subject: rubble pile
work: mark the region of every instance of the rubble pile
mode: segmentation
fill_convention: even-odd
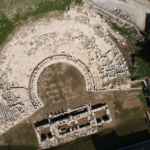
[[[119,16],[119,17],[123,19],[128,20],[130,19],[129,16],[126,11],[121,11],[123,10],[116,9],[115,14]]]

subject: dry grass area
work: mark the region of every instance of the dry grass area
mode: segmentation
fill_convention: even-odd
[[[117,91],[103,92],[103,94],[100,92],[91,92],[89,93],[85,91],[85,81],[83,76],[78,69],[66,63],[58,63],[53,65],[52,65],[45,69],[41,74],[38,81],[38,92],[44,102],[45,106],[17,125],[2,135],[0,137],[0,145],[7,145],[9,144],[12,148],[14,144],[15,145],[19,146],[20,150],[26,147],[22,145],[32,145],[32,147],[27,149],[37,149],[37,141],[33,126],[36,122],[47,118],[47,113],[54,112],[52,113],[58,112],[57,113],[68,108],[73,108],[84,104],[90,101],[94,105],[98,103],[107,103],[111,113],[113,121],[111,123],[105,124],[101,127],[97,129],[100,131],[98,138],[111,132],[107,132],[109,131],[115,130],[118,136],[124,136],[133,132],[141,131],[146,130],[150,131],[150,127],[146,124],[145,119],[145,112],[148,108],[147,109],[146,101],[142,93],[142,90],[131,90],[127,91],[123,90],[121,91]],[[63,145],[54,149],[68,150],[67,149],[71,150],[78,149],[87,149],[87,148],[92,150],[96,149],[96,148],[90,138],[86,138],[79,140]],[[88,142],[88,144],[84,144],[83,142]],[[74,146],[75,142],[78,146]],[[29,120],[29,123],[26,121]],[[17,150],[17,148],[14,149]]]
[[[4,12],[10,20],[11,18],[12,20],[12,16],[13,18],[15,14],[20,13],[22,15],[24,15],[26,12],[35,10],[35,9],[42,0],[20,0],[22,1],[14,0],[1,0],[0,3],[0,10]]]
[[[122,104],[123,109],[130,109],[136,107],[142,107],[143,103],[142,102],[139,98],[138,96],[139,94],[140,93],[135,91],[133,95],[133,92],[126,94],[128,95],[124,94],[121,100],[123,104],[123,106]]]
[[[103,119],[102,117],[106,115],[106,111],[104,110],[105,109],[101,110],[97,112],[95,112],[95,114],[96,118]]]
[[[79,119],[78,121],[79,127],[80,125],[84,125],[88,123],[89,123],[88,118],[86,116],[85,118]]]
[[[143,85],[142,81],[138,81],[140,82],[136,82],[131,84],[131,88],[142,88],[143,87],[142,83]]]
[[[10,145],[10,147],[14,150],[28,150],[33,149],[31,150],[36,150],[38,145],[36,135],[34,131],[33,124],[32,122],[27,123],[27,120],[25,120],[23,121],[3,134],[3,135],[0,136],[0,150],[3,150],[3,145]],[[6,148],[8,147],[4,147],[4,149]]]

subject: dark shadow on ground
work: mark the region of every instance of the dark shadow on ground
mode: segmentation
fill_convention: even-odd
[[[100,136],[97,134],[95,134],[91,136],[91,140],[93,141],[94,146],[96,150],[101,150],[99,149],[106,150],[116,150],[116,149],[128,146],[134,144],[147,140],[149,140],[150,139],[150,135],[148,131],[149,130],[147,130],[143,131],[134,133],[121,137],[118,136],[114,130],[111,134],[103,135],[105,136]]]
[[[145,32],[148,32],[150,29],[150,13],[146,13],[145,28]]]
[[[75,143],[68,143],[61,145],[59,147],[51,148],[53,149],[57,149],[57,150],[61,149],[66,150],[82,150],[82,148],[89,150],[115,150],[119,148],[125,147],[131,145],[145,141],[150,139],[150,135],[147,129],[143,131],[134,133],[125,136],[119,137],[114,130],[112,133],[102,136],[98,133],[85,138],[80,139],[75,141]],[[36,150],[38,149],[36,146],[32,145],[28,146],[24,145],[16,146],[10,145],[6,145],[8,146],[0,146],[0,150]],[[93,141],[90,144],[95,146],[92,148],[88,148],[91,146],[87,144],[85,144],[89,146],[82,145],[86,143],[84,142],[89,142],[89,140]],[[73,146],[67,146],[71,144],[71,145],[75,144],[75,145],[77,144],[81,145],[79,147]]]
[[[131,54],[131,59],[132,67],[134,67],[135,63],[135,54]]]
[[[9,145],[5,146],[0,146],[0,150],[37,150],[38,148],[36,146],[32,145],[26,146],[28,145],[20,145],[16,146],[12,145]]]
[[[145,141],[150,139],[150,135],[147,129],[143,131],[134,133],[126,135],[126,136],[119,137],[116,133],[117,132],[113,131],[110,133],[105,135],[101,135],[101,132],[98,133],[84,138],[78,139],[74,141],[60,145],[56,147],[47,149],[46,150],[81,150],[115,150],[124,147],[128,146]]]
[[[144,35],[145,37],[145,41],[143,42],[137,41],[136,44],[136,48],[134,50],[134,54],[131,55],[132,67],[133,72],[134,72],[132,76],[132,78],[134,78],[138,79],[150,77],[150,70],[149,72],[150,68],[150,34]],[[134,59],[133,57],[134,55]],[[134,65],[134,67],[132,66]],[[133,63],[134,61],[134,64]]]
[[[131,76],[131,78],[141,79],[145,78],[150,77],[150,13],[146,13],[145,18],[145,31],[141,31],[141,33],[139,33],[143,36],[140,36],[137,34],[130,36],[133,38],[127,38],[127,40],[128,46],[130,50],[129,52],[128,52],[124,50],[123,52],[126,58],[126,61],[128,65]],[[130,51],[132,52],[131,53],[130,57],[127,57],[127,56]],[[131,60],[131,64],[130,62]]]
[[[138,42],[137,41],[136,46],[139,46],[140,48],[139,50],[135,51],[135,57],[138,57],[142,59],[144,61],[149,63],[147,64],[150,69],[150,13],[146,13],[145,32],[140,33],[144,36],[145,36],[145,41],[144,43],[140,42]],[[148,77],[150,77],[150,73],[148,75]],[[144,67],[144,62],[143,64],[143,69]],[[150,72],[150,71],[147,70],[147,72],[149,72]],[[142,65],[142,62],[138,62],[141,63]]]

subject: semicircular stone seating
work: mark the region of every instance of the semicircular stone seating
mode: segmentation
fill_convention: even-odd
[[[37,89],[37,81],[43,69],[52,64],[59,62],[64,62],[72,64],[81,71],[85,79],[87,91],[98,91],[119,89],[120,87],[116,85],[108,84],[104,86],[105,83],[123,75],[124,74],[128,74],[128,69],[125,61],[120,51],[115,44],[109,37],[109,33],[110,33],[124,44],[123,39],[118,33],[113,31],[107,23],[91,8],[85,3],[81,8],[74,7],[68,11],[59,19],[52,17],[29,22],[18,30],[12,39],[4,48],[1,55],[0,62],[1,69],[0,72],[0,82],[1,86],[0,91],[0,133],[4,132],[40,108],[44,106],[42,99],[38,96]],[[129,88],[127,85],[125,88]]]

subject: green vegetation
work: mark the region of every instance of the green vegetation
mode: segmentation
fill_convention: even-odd
[[[119,125],[116,128],[116,132],[119,137],[123,137],[124,139],[126,139],[125,137],[128,135],[128,139],[130,137],[132,137],[133,133],[139,132],[146,130],[145,133],[149,137],[150,128],[146,122],[146,120],[143,115],[145,111],[145,110],[149,109],[147,107],[146,100],[141,90],[137,94],[137,91],[127,91],[125,92],[115,92],[114,94],[116,101],[114,102],[115,104],[115,119],[119,121]],[[126,95],[135,95],[136,93],[137,97],[138,98],[139,98],[143,104],[141,107],[135,107],[128,109],[123,109],[123,102],[127,99]],[[139,135],[137,133],[137,137],[134,138],[140,139]],[[136,92],[135,94],[133,93]],[[144,134],[143,132],[142,134]],[[126,136],[124,137],[122,136]],[[134,104],[134,101],[133,102]],[[123,143],[122,144],[123,146]]]
[[[137,70],[136,67],[132,67],[130,63],[128,68],[130,72],[131,76],[132,79],[134,76],[134,74],[136,71]]]
[[[75,4],[77,4],[81,5],[82,4],[82,0],[75,0]]]
[[[135,29],[131,28],[128,28],[120,27],[115,23],[110,22],[110,25],[111,23],[113,29],[117,31],[127,39],[129,46],[130,47],[126,46],[125,48],[120,48],[127,63],[131,76],[131,78],[141,79],[143,78],[150,77],[150,53],[149,49],[150,45],[150,37],[149,33],[146,37],[146,41],[147,42],[143,43],[138,42],[135,35],[136,35],[136,33]],[[134,58],[133,63],[134,61],[134,66],[131,65],[131,61],[132,57]],[[130,55],[133,54],[134,56]]]
[[[145,52],[143,51],[139,52],[141,53],[137,52],[136,55],[137,56],[136,59],[137,69],[132,76],[133,76],[137,79],[140,79],[150,77],[150,59],[149,61],[150,58],[148,54],[147,55],[143,53]],[[141,56],[144,55],[146,56]]]
[[[138,96],[142,103],[143,103],[145,109],[146,108],[147,108],[146,98],[145,97],[141,91]]]
[[[137,118],[142,117],[143,113],[143,111],[137,107],[136,107],[129,109],[123,109],[122,104],[123,106],[123,101],[127,99],[126,98],[127,93],[125,92],[115,92],[114,94],[116,101],[114,102],[115,106],[116,114],[115,112],[116,119],[121,120],[121,124],[125,123],[126,121],[127,123],[130,117],[130,120],[135,119],[139,119]],[[139,93],[139,95],[137,97],[141,99],[142,99],[142,103],[145,103],[143,102],[147,100],[143,99],[143,97],[142,93]],[[144,110],[144,107],[143,108]]]
[[[65,11],[67,7],[68,8],[70,4],[74,2],[74,0],[48,0],[40,1],[42,0],[34,1],[32,2],[27,0],[27,1],[29,4],[29,5],[24,1],[11,1],[6,4],[7,3],[0,2],[1,6],[0,7],[0,46],[8,36],[14,29],[17,23],[18,25],[20,20],[25,20],[30,16],[38,17],[44,14],[44,13],[51,12],[56,10],[61,11]],[[82,4],[82,0],[75,0],[75,4]]]
[[[138,118],[143,116],[143,111],[144,113],[145,109],[147,109],[146,99],[142,92],[143,91],[127,91],[125,92],[116,92],[115,91],[114,96],[116,100],[114,103],[115,103],[115,105],[116,115],[115,113],[116,118],[121,119],[123,123],[124,122],[127,122],[129,119],[130,117],[130,120],[134,119],[138,119]],[[123,109],[122,104],[123,106],[123,100],[124,102],[127,98],[127,94],[128,96],[131,95],[136,95],[137,98],[140,99],[143,104],[139,110],[139,107],[134,107],[130,109]],[[134,104],[134,101],[133,102]]]
[[[134,37],[132,36],[136,34],[136,31],[131,28],[128,28],[120,27],[115,23],[110,23],[112,24],[112,28],[115,30],[119,31],[120,34],[125,36],[131,39],[132,38]]]
[[[103,15],[99,13],[97,14],[99,14],[102,19],[103,17]]]
[[[43,1],[40,3],[35,11],[29,13],[29,14],[34,15],[40,15],[44,13],[57,10],[60,11],[65,11],[66,7],[70,5],[74,0],[62,0],[64,1],[60,0],[55,1],[57,0],[54,1],[46,0],[44,1]]]
[[[149,40],[150,40],[150,34],[147,34],[146,39]]]
[[[138,88],[143,86],[141,80],[140,82],[134,83],[132,83],[131,88]]]
[[[116,107],[115,108],[116,112],[115,117],[116,115],[116,119],[121,120],[121,124],[122,124],[129,121],[129,117],[131,122],[131,120],[135,120],[139,118],[140,116],[141,118],[143,114],[143,110],[142,112],[140,108],[139,110],[139,107],[135,107],[130,109],[123,109],[122,104],[121,102],[117,101],[115,103]]]
[[[0,13],[0,46],[3,42],[12,31],[13,31],[14,27],[13,23],[10,21],[9,20],[5,14],[4,13]]]
[[[119,124],[116,128],[116,132],[119,137],[120,137],[132,134],[138,132],[140,132],[146,130],[150,131],[150,128],[145,121],[145,118],[140,116],[138,117],[140,118],[136,117],[138,118],[133,118],[132,123],[131,120],[124,122],[120,125]]]
[[[26,150],[28,148],[33,150],[37,149],[37,141],[35,133],[33,128],[31,124],[26,122],[27,121],[25,121],[9,130],[5,133],[2,136],[4,140],[4,142],[10,146],[10,148],[12,148],[16,146],[17,147],[21,149],[19,150],[24,150],[26,146]]]

